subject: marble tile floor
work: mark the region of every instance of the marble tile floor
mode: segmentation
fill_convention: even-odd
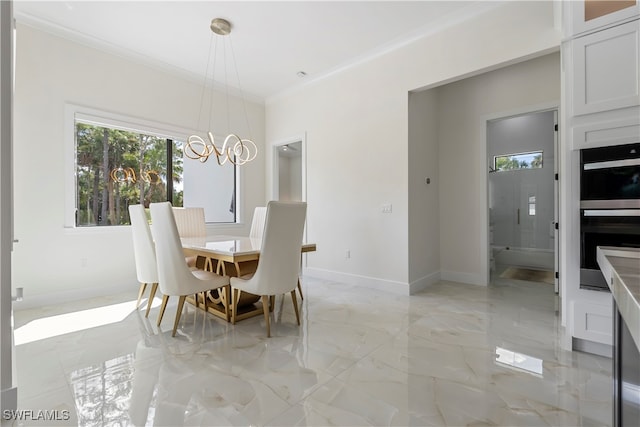
[[[562,331],[556,311],[558,303],[550,285],[496,278],[488,288],[442,281],[411,297],[393,295],[369,289],[305,278],[300,328],[296,324],[289,296],[273,316],[272,338],[266,339],[262,315],[231,325],[187,305],[176,338],[170,338],[175,306],[169,305],[160,329],[155,326],[157,306],[146,320],[143,312],[130,309],[137,289],[131,293],[15,313],[16,337],[39,321],[52,325],[66,314],[109,306],[120,313],[114,319],[88,312],[91,319],[106,318],[102,326],[75,317],[70,321],[77,330],[16,345],[19,409],[30,410],[68,411],[69,420],[49,421],[24,419],[7,425],[45,425],[120,426],[132,425],[269,426],[410,426],[608,426],[611,422],[611,360],[603,357],[561,350],[559,342]]]

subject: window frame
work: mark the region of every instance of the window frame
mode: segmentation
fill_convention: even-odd
[[[535,170],[544,168],[544,150],[536,150],[534,151],[522,152],[497,155],[493,155],[493,172],[508,172],[528,170]],[[537,155],[538,153],[541,157],[541,163],[540,167],[517,168],[511,169],[498,169],[497,164],[498,158],[515,157],[520,156],[533,155]]]
[[[86,124],[135,132],[158,137],[186,142],[187,136],[198,132],[192,130],[172,125],[96,109],[72,104],[65,104],[64,136],[65,140],[65,190],[64,229],[86,233],[105,232],[116,229],[125,229],[130,225],[86,226],[76,226],[77,194],[77,180],[76,173],[77,169],[76,136],[76,120]],[[242,168],[235,165],[236,207],[235,222],[210,222],[206,224],[208,228],[225,228],[241,225],[242,200],[244,193],[242,183]],[[198,161],[187,158],[185,161]]]

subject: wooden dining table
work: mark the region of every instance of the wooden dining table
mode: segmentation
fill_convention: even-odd
[[[182,245],[185,256],[198,256],[198,267],[224,275],[235,277],[241,277],[255,272],[259,261],[262,239],[243,236],[217,235],[217,236],[181,238]],[[239,301],[237,302],[238,312],[235,320],[240,320],[262,314],[262,308],[257,309],[254,305],[261,297],[245,292],[241,292]],[[213,290],[207,293],[204,297],[209,299],[207,306],[208,312],[226,320],[225,308],[230,302],[226,301],[224,293]],[[301,248],[301,254],[316,251],[316,243],[302,243]],[[205,308],[203,302],[195,296],[188,297],[187,301],[199,308]]]

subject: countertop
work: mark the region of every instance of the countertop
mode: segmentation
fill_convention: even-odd
[[[637,347],[640,351],[640,248],[597,247],[597,260],[613,296],[622,318],[624,320]]]

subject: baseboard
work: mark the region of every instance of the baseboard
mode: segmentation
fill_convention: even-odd
[[[612,358],[613,352],[613,346],[572,337],[572,348],[574,351],[578,351],[597,355],[605,357]]]
[[[107,296],[129,291],[136,292],[139,288],[140,284],[136,282],[125,284],[115,285],[107,287],[91,286],[85,288],[68,290],[51,293],[33,295],[29,295],[28,291],[28,287],[25,287],[24,295],[22,301],[14,301],[13,306],[14,310],[17,311],[53,305],[98,297]]]
[[[488,285],[486,277],[484,278],[480,275],[476,274],[456,272],[446,271],[441,271],[441,280],[482,286],[486,286]]]
[[[392,294],[410,296],[411,286],[407,283],[376,278],[352,274],[333,271],[316,268],[305,267],[303,270],[303,275],[324,280],[334,281],[351,285],[388,292]]]
[[[441,275],[439,271],[432,273],[410,283],[410,295],[413,295],[427,288],[432,285],[433,285],[441,280]]]
[[[17,404],[18,400],[17,395],[17,387],[13,387],[1,390],[0,405],[3,415],[5,411],[13,411],[17,410]],[[4,422],[4,416],[2,418]]]

